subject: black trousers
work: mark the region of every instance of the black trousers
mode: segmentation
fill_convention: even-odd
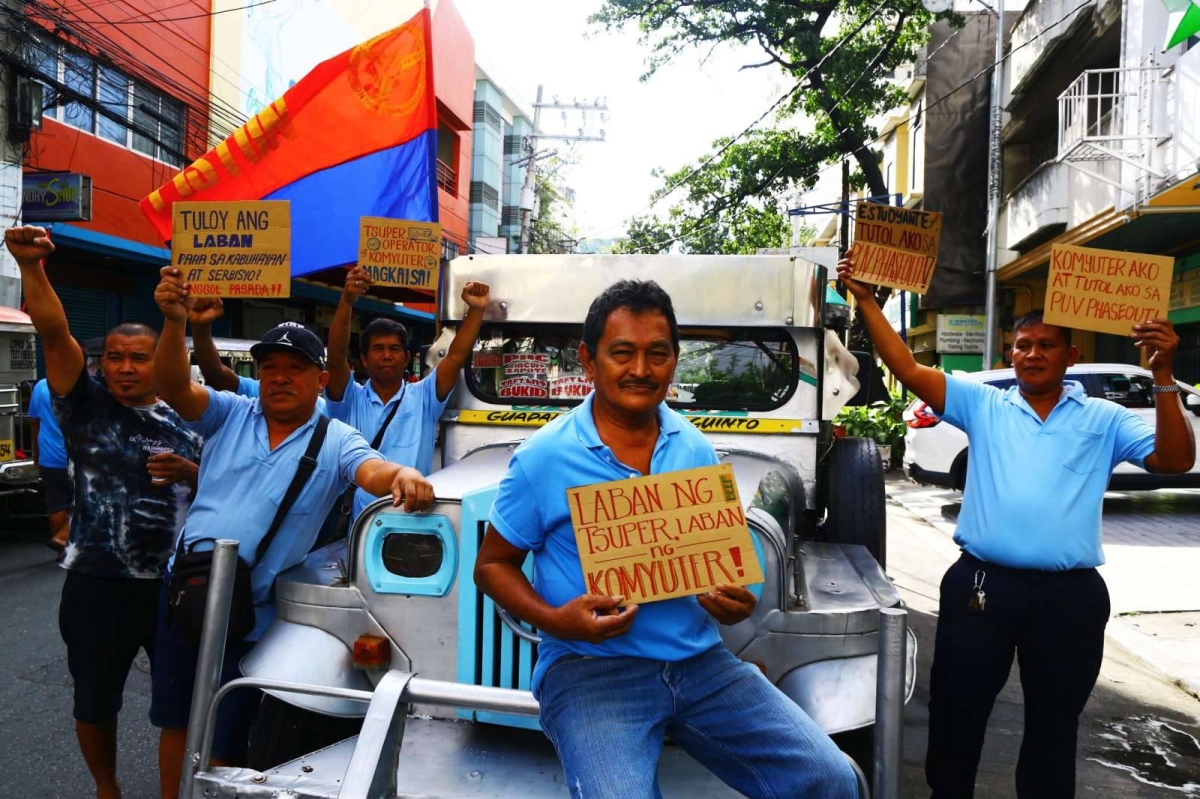
[[[1107,588],[1095,568],[1053,572],[1011,569],[986,563],[964,553],[942,578],[932,677],[926,777],[935,799],[971,799],[974,785],[988,719],[996,697],[1007,681],[1015,652],[1024,695],[1025,729],[1016,772],[1017,795],[1022,799],[1056,799],[1074,796],[1078,721],[1098,677],[1103,655],[1104,631],[1111,610]],[[969,608],[976,572],[983,572],[986,602],[982,610]]]

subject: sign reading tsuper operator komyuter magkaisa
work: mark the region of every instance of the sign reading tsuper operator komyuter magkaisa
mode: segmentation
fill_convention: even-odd
[[[367,272],[376,285],[398,287],[433,292],[437,292],[440,276],[441,228],[439,224],[363,216],[360,221],[360,232],[358,266]]]

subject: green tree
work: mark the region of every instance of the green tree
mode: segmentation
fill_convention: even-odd
[[[535,176],[535,190],[539,205],[539,215],[531,221],[529,253],[537,254],[574,252],[579,236],[574,226],[568,223],[564,210],[567,204],[559,187],[559,175],[574,162],[554,155],[543,168],[539,168]]]
[[[644,80],[680,54],[733,43],[759,48],[762,57],[742,69],[778,68],[795,80],[794,88],[776,105],[778,119],[802,113],[815,123],[810,133],[789,128],[755,129],[735,141],[729,138],[714,141],[712,154],[695,164],[661,176],[665,182],[652,199],[659,200],[680,190],[687,193],[671,207],[663,226],[681,236],[702,236],[712,230],[725,247],[738,247],[726,237],[761,234],[778,228],[777,199],[789,191],[812,188],[822,167],[848,156],[856,164],[855,181],[873,196],[889,193],[877,154],[869,146],[878,133],[869,120],[908,101],[904,90],[885,78],[899,66],[913,62],[928,37],[928,26],[934,18],[917,0],[686,0],[607,0],[590,20],[609,31],[636,25],[642,43],[650,49]],[[869,342],[860,319],[856,319],[851,341]],[[949,12],[936,16],[961,26],[963,17]],[[636,219],[629,232],[643,234],[649,223]],[[883,288],[876,297],[882,303],[890,292]],[[696,249],[692,251],[725,252],[719,249]]]

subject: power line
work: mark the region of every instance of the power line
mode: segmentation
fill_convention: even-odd
[[[158,18],[138,19],[130,18],[123,20],[112,21],[103,19],[97,20],[87,20],[77,17],[78,22],[94,24],[100,24],[117,26],[128,24],[155,24],[213,17],[221,14],[244,10],[276,2],[276,0],[259,0],[259,1],[242,6],[194,15],[169,18]]]
[[[859,33],[891,0],[883,0],[855,28],[844,36],[811,67],[804,72],[791,88],[777,99],[758,117],[745,128],[673,185],[664,188],[648,205],[626,218],[626,222],[652,208],[680,187],[691,180],[702,169],[719,157],[747,134],[765,118],[798,91],[810,74],[819,68],[848,41]],[[624,222],[599,229],[604,232]]]
[[[983,76],[990,74],[993,70],[1003,65],[1013,54],[1030,45],[1056,27],[1072,18],[1076,12],[1093,3],[1095,0],[1085,0],[1067,13],[1059,20],[1049,25],[1026,42],[1016,47],[1011,48],[1003,58],[983,68],[973,76],[941,96],[926,106],[923,113],[927,114],[929,110],[936,107],[949,98]],[[849,156],[883,139],[887,134],[883,133],[864,143],[859,147],[844,155]],[[840,161],[829,165],[815,173],[814,178],[840,165]],[[1003,35],[1002,24],[998,22],[997,35]],[[842,128],[837,135],[848,132],[849,128]]]

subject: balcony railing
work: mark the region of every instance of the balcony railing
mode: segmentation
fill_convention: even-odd
[[[1151,65],[1138,67],[1086,70],[1058,98],[1058,161],[1068,163],[1072,168],[1134,194],[1137,188],[1083,166],[1087,162],[1120,161],[1138,170],[1140,174],[1163,178],[1151,165],[1155,144],[1166,138],[1161,120],[1156,117],[1157,97],[1161,69]]]
[[[448,164],[439,159],[437,162],[437,185],[451,195],[457,196],[458,180],[457,172]]]

